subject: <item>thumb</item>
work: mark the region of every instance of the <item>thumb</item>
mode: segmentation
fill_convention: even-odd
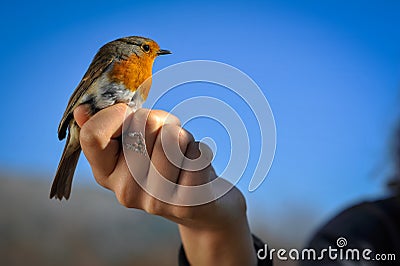
[[[84,104],[82,105],[78,105],[80,106],[76,107],[73,113],[75,120],[80,128],[81,127],[90,119],[91,116],[90,113],[90,107],[88,104]]]

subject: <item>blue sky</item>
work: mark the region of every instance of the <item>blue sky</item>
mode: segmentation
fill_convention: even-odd
[[[165,2],[101,1],[72,1],[57,3],[53,1],[13,2],[2,6],[0,13],[2,41],[0,45],[2,56],[0,67],[3,82],[1,111],[0,168],[27,173],[40,173],[50,184],[64,145],[57,138],[57,127],[70,95],[77,85],[99,47],[110,40],[126,35],[141,35],[153,38],[164,48],[174,51],[172,55],[156,59],[154,72],[175,63],[196,59],[206,59],[224,62],[242,70],[258,84],[268,99],[276,120],[278,142],[275,160],[267,179],[255,193],[246,192],[249,180],[244,177],[239,186],[248,198],[250,215],[270,219],[269,214],[285,213],[287,206],[312,209],[315,223],[322,221],[347,204],[366,198],[374,198],[383,194],[385,179],[390,171],[390,137],[399,114],[400,48],[400,3],[396,1],[287,1],[238,2],[222,1],[217,3],[178,1]],[[202,138],[218,126],[212,122],[192,120],[186,127],[198,138]],[[205,91],[192,86],[167,99],[161,107],[166,109],[186,96],[198,95]],[[87,163],[82,156],[77,172],[75,185],[93,183]],[[212,94],[228,102],[234,102],[230,95],[215,90]],[[227,154],[222,152],[216,162],[216,169],[222,168]],[[239,103],[234,105],[239,113],[249,117],[247,108]],[[224,143],[225,138],[221,127],[214,137]],[[249,167],[256,167],[253,158]]]

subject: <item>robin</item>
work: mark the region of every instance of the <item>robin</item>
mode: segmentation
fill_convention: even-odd
[[[79,142],[80,129],[75,120],[73,114],[75,108],[82,104],[88,104],[90,107],[90,116],[102,109],[117,103],[126,103],[135,111],[142,106],[148,95],[150,88],[153,62],[157,56],[171,53],[170,51],[161,49],[155,41],[147,38],[134,36],[117,39],[102,46],[95,56],[84,76],[72,95],[69,101],[58,128],[58,136],[59,140],[65,139],[68,128],[67,140],[57,170],[51,189],[50,198],[54,197],[60,200],[63,198],[68,199],[70,195],[72,182],[75,170],[81,151],[80,140]]]

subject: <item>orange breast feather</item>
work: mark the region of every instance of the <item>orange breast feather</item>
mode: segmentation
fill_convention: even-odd
[[[124,84],[130,91],[136,91],[141,85],[140,89],[141,95],[143,99],[146,99],[151,85],[151,81],[152,67],[153,63],[152,60],[145,60],[148,58],[141,58],[134,54],[127,60],[125,60],[115,63],[112,70],[110,72],[110,76],[109,76],[112,81]],[[143,83],[146,81],[145,85]]]

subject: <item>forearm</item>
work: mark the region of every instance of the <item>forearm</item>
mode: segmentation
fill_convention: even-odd
[[[240,265],[256,265],[257,261],[252,238],[246,217],[245,215],[233,223],[222,228],[204,229],[206,228],[193,228],[181,225],[179,225],[179,229],[186,256],[191,265],[223,265],[227,265],[231,266]]]

